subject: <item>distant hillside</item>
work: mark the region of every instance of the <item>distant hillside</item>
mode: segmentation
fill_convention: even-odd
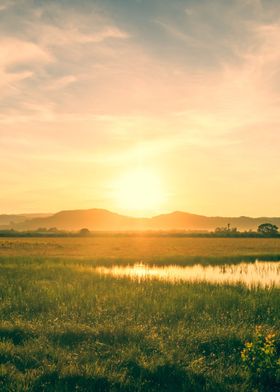
[[[103,209],[90,209],[88,210],[78,210],[62,211],[45,218],[38,218],[27,220],[14,226],[15,229],[26,230],[33,230],[39,228],[47,228],[56,227],[57,229],[68,230],[78,230],[82,228],[87,228],[90,230],[125,230],[138,229],[141,224],[142,219],[123,216]]]
[[[0,228],[7,228],[16,224],[20,222],[24,222],[26,219],[26,217],[22,215],[12,215],[2,214],[4,215],[0,215]]]
[[[62,211],[50,216],[38,217],[31,219],[27,219],[21,216],[18,221],[14,220],[10,227],[19,230],[35,230],[39,228],[48,228],[55,227],[61,230],[79,230],[83,227],[93,231],[111,231],[134,230],[202,230],[214,230],[216,227],[225,226],[230,223],[232,227],[236,227],[240,230],[256,230],[259,224],[269,222],[280,226],[280,218],[272,218],[262,217],[258,218],[242,217],[210,217],[177,211],[172,213],[159,215],[151,218],[136,218],[122,215],[101,209],[91,209],[87,210],[78,210]]]
[[[22,223],[26,221],[27,220],[40,217],[40,218],[44,218],[49,216],[52,214],[37,214],[33,213],[35,214],[1,214],[0,217],[0,229],[4,229],[12,227],[18,224],[18,223]]]
[[[273,223],[280,227],[280,217],[273,217],[275,218],[265,217],[255,218],[247,217],[241,216],[243,217],[209,217],[201,215],[197,215],[179,211],[172,213],[161,215],[151,218],[153,226],[157,226],[163,229],[170,230],[168,229],[189,230],[213,230],[218,227],[225,227],[228,223],[232,227],[236,227],[240,230],[256,230],[258,226],[262,223]]]

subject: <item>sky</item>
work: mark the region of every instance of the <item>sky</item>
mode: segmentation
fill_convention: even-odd
[[[64,209],[103,208],[135,216],[147,216],[178,210],[207,215],[240,216],[279,216],[280,169],[280,2],[276,0],[124,0],[0,0],[0,209],[0,213],[55,212]]]

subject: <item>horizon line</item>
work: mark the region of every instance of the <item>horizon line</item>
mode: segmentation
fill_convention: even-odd
[[[191,215],[202,216],[208,218],[229,218],[227,219],[245,218],[256,219],[269,218],[267,219],[274,218],[272,219],[279,218],[280,220],[280,216],[274,215],[276,216],[260,215],[256,216],[244,215],[206,215],[199,213],[190,212],[183,210],[172,210],[168,212],[163,212],[155,214],[148,216],[136,216],[136,215],[113,211],[106,208],[99,208],[94,207],[90,208],[84,208],[62,209],[55,212],[20,212],[22,213],[13,212],[9,213],[3,212],[0,213],[0,216],[5,216],[14,215],[18,216],[37,215],[47,215],[52,216],[62,212],[85,211],[95,210],[104,211],[114,214],[136,219],[151,219],[163,215],[169,215],[177,213],[183,213]]]

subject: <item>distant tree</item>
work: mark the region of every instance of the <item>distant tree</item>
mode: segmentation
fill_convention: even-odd
[[[48,229],[48,232],[57,233],[59,231],[56,227],[52,227]]]
[[[237,229],[237,228],[234,227],[232,228],[229,222],[226,227],[217,227],[215,230],[215,234],[226,236],[233,236],[239,233]]]
[[[259,233],[263,235],[270,236],[274,236],[278,234],[278,228],[277,226],[270,223],[265,223],[258,226],[258,233]]]
[[[79,231],[79,235],[83,236],[87,236],[91,234],[90,233],[89,229],[85,228],[83,228]]]

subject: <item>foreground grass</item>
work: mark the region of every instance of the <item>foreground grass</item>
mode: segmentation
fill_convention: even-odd
[[[0,279],[0,391],[182,391],[241,391],[250,390],[246,384],[246,375],[242,369],[240,354],[246,340],[250,339],[257,324],[267,329],[279,330],[279,310],[280,306],[279,289],[249,291],[243,287],[183,284],[172,285],[154,281],[139,284],[125,279],[117,280],[82,271],[79,267],[81,260],[11,257],[7,259],[0,259],[1,274]]]

